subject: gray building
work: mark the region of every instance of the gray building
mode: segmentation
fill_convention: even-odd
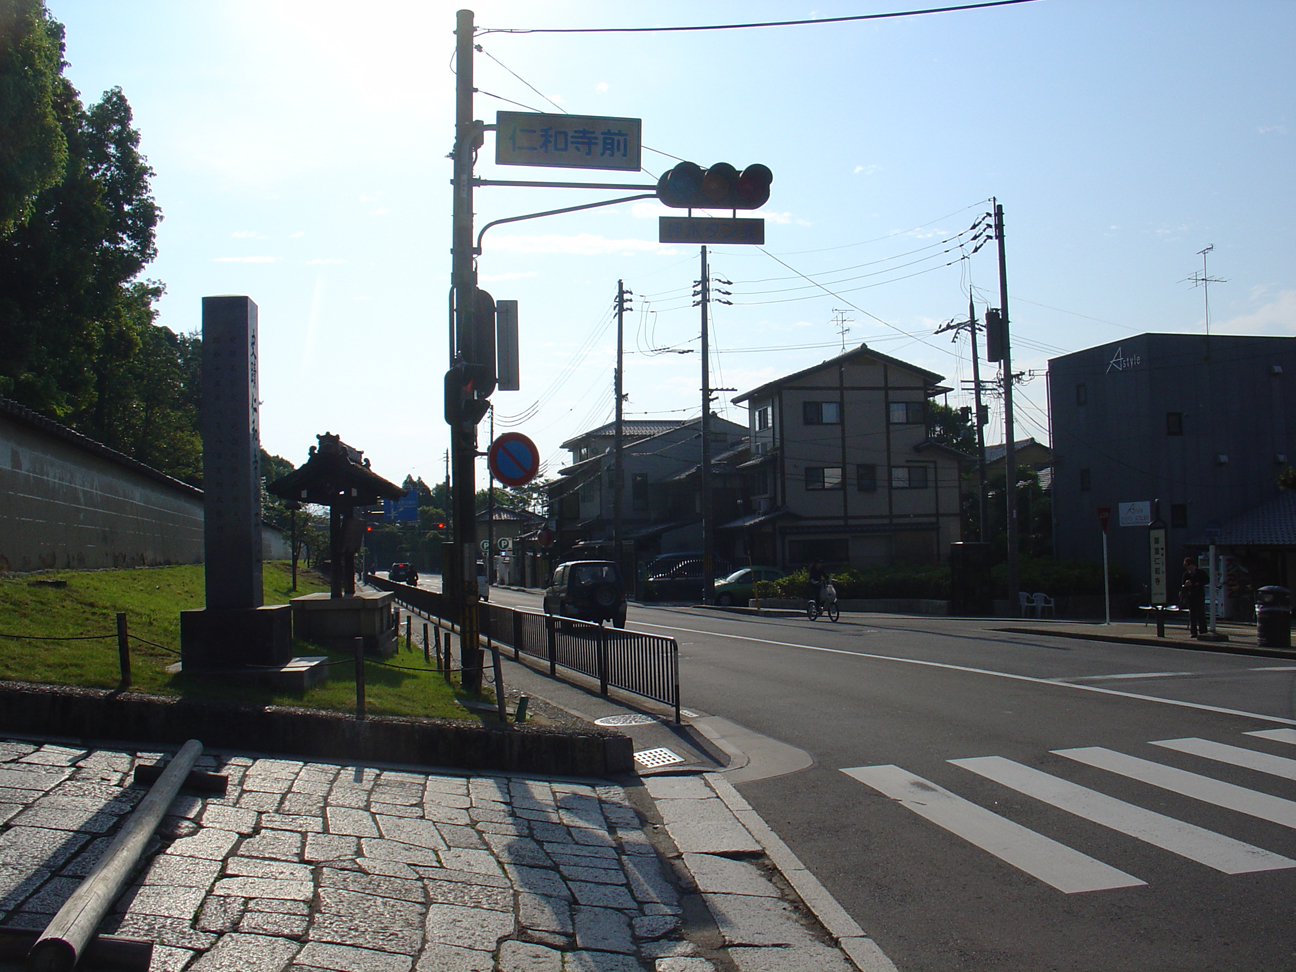
[[[1276,475],[1296,456],[1296,338],[1222,335],[1143,334],[1053,359],[1048,364],[1054,459],[1053,492],[1057,557],[1100,562],[1103,540],[1097,510],[1110,506],[1109,551],[1112,562],[1126,567],[1140,586],[1148,584],[1149,558],[1147,528],[1119,526],[1119,504],[1159,500],[1159,513],[1167,528],[1171,586],[1176,585],[1183,556],[1200,550],[1216,530],[1280,496]],[[1261,583],[1285,582],[1286,578],[1255,577]]]

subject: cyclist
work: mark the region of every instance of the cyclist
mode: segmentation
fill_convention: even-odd
[[[808,597],[814,601],[817,607],[822,608],[822,597],[824,585],[828,578],[828,574],[824,571],[822,561],[816,559],[810,567],[808,576],[809,590]]]

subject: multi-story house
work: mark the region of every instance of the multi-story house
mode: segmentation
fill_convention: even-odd
[[[742,466],[749,473],[753,510],[719,528],[741,532],[754,561],[793,568],[820,559],[831,565],[882,565],[944,562],[950,544],[961,539],[959,470],[968,457],[928,437],[927,401],[945,390],[939,375],[861,346],[832,359],[758,387],[733,399],[748,406],[751,459]]]
[[[635,559],[640,562],[662,552],[700,549],[702,544],[700,499],[695,472],[701,461],[701,417],[689,420],[661,421],[627,420],[623,422],[621,520],[623,541],[633,542]],[[609,556],[614,529],[614,426],[610,423],[569,439],[562,447],[571,451],[573,464],[561,470],[558,478],[550,487],[550,515],[554,522],[558,549],[565,551],[580,543],[587,547],[603,543]],[[747,436],[743,427],[713,414],[709,419],[713,458],[731,451]]]
[[[1102,533],[1097,510],[1111,509],[1108,539],[1110,561],[1128,568],[1137,584],[1148,584],[1150,567],[1148,532],[1138,506],[1125,508],[1127,526],[1120,525],[1123,504],[1156,504],[1167,529],[1172,600],[1178,584],[1182,559],[1213,540],[1224,541],[1249,564],[1255,582],[1276,583],[1287,581],[1286,557],[1254,557],[1260,548],[1282,549],[1275,531],[1263,527],[1264,507],[1281,508],[1277,474],[1296,458],[1296,337],[1146,333],[1053,359],[1048,364],[1054,460],[1053,494],[1057,556],[1099,562],[1102,556]]]

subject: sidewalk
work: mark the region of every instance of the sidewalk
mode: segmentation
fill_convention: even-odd
[[[138,873],[100,928],[100,933],[155,942],[151,969],[168,972],[311,972],[674,972],[895,969],[724,779],[712,774],[610,784],[600,781],[459,774],[422,768],[313,762],[243,753],[207,753],[198,767],[229,775],[229,792],[219,799],[181,791]],[[12,740],[0,741],[0,923],[16,927],[43,927],[85,876],[147,790],[129,785],[135,765],[167,759],[154,753]]]

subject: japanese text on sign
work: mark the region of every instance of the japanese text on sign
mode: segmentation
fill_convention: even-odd
[[[1150,558],[1150,604],[1155,605],[1163,605],[1168,603],[1167,564],[1167,535],[1164,527],[1154,527],[1149,530]]]
[[[641,169],[641,119],[512,112],[498,112],[496,126],[496,164],[546,166],[637,171]]]

